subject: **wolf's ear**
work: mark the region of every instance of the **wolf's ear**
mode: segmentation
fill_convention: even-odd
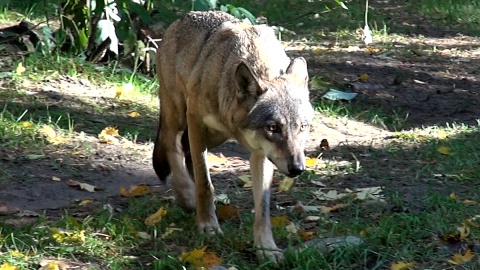
[[[248,67],[244,63],[238,64],[235,74],[235,80],[238,88],[237,91],[237,98],[242,99],[248,96],[252,96],[256,97],[266,92],[260,86],[258,82]]]
[[[302,57],[298,57],[298,58],[293,59],[290,64],[286,71],[286,74],[291,74],[294,83],[300,86],[307,88],[308,84],[308,79],[309,79],[306,60]]]

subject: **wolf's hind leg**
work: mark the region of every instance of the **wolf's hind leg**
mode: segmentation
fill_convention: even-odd
[[[162,147],[165,149],[167,160],[172,173],[172,182],[177,201],[180,206],[186,209],[195,209],[196,205],[195,192],[195,185],[185,164],[186,160],[184,159],[190,159],[189,154],[184,152],[182,145],[182,138],[184,135],[184,130],[186,126],[185,116],[180,114],[170,113],[170,115],[163,117],[162,121],[166,124],[160,130],[160,135]]]

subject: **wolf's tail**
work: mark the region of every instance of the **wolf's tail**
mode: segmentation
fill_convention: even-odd
[[[161,133],[161,118],[159,122],[156,140],[155,139],[155,144],[153,154],[153,166],[156,173],[160,180],[165,182],[171,171],[170,165],[169,165],[165,147],[162,142]],[[182,147],[183,152],[185,157],[185,164],[191,176],[193,177],[193,167],[191,158],[189,141],[187,128],[183,133],[181,141]]]
[[[156,140],[155,139],[155,144],[152,159],[154,169],[157,175],[161,181],[165,182],[167,178],[171,171],[168,161],[166,153],[166,150],[162,142],[161,133],[161,119],[160,117],[159,121]]]

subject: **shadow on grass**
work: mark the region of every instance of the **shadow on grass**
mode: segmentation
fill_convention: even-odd
[[[153,141],[155,138],[157,130],[158,113],[150,108],[139,103],[131,102],[124,102],[106,97],[88,97],[88,99],[75,96],[60,92],[45,91],[35,92],[29,95],[18,94],[16,91],[0,91],[0,107],[10,115],[12,119],[45,123],[53,123],[67,132],[73,128],[72,131],[85,133],[96,137],[105,127],[114,126],[120,131],[120,135],[128,137],[142,143]],[[140,117],[130,117],[128,114],[133,111],[140,113]]]

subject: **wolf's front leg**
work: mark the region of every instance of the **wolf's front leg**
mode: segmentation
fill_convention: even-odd
[[[214,189],[206,163],[207,149],[207,130],[202,124],[200,119],[197,119],[197,116],[193,114],[187,114],[188,131],[189,135],[190,151],[192,159],[194,171],[194,177],[196,189],[196,213],[197,225],[200,232],[204,233],[219,234],[223,233],[219,225],[215,211],[214,198],[213,199]]]
[[[257,255],[260,260],[268,259],[269,261],[280,262],[283,258],[283,253],[277,248],[272,235],[270,219],[270,189],[273,176],[273,165],[262,153],[251,153],[250,164],[252,177],[255,209],[254,234],[254,243],[256,248],[258,248]]]

